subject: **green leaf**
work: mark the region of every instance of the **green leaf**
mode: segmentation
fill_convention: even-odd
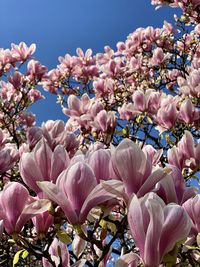
[[[63,243],[68,245],[69,244],[72,242],[71,238],[70,238],[66,232],[67,231],[62,230],[58,230],[57,232],[57,236],[59,240]]]
[[[116,225],[114,223],[108,222],[108,226],[112,233],[116,234],[117,230]]]
[[[24,250],[22,254],[22,258],[25,259],[27,256],[28,258],[29,252],[26,250]]]
[[[13,259],[13,267],[19,262],[20,254],[25,250],[23,249],[21,250],[20,250],[17,252],[16,253]]]
[[[107,227],[107,222],[103,219],[102,219],[99,224],[103,229],[106,229]]]

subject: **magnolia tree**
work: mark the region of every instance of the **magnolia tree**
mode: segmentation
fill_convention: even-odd
[[[0,191],[0,266],[31,266],[58,267],[81,266],[132,266],[156,267],[161,266],[200,266],[200,196],[196,187],[192,186],[194,179],[198,180],[198,172],[200,168],[200,131],[200,0],[176,0],[164,1],[151,0],[154,5],[167,5],[181,8],[182,16],[176,17],[173,25],[165,21],[162,28],[140,28],[130,34],[124,42],[118,42],[115,51],[107,46],[104,53],[93,55],[90,48],[85,53],[78,47],[76,56],[65,55],[59,58],[59,65],[50,71],[33,57],[36,48],[34,44],[29,47],[24,43],[12,44],[10,49],[0,49],[0,74],[2,78],[0,84]],[[35,116],[27,110],[38,100],[44,101],[39,87],[56,95],[66,118],[66,122],[49,120],[39,127],[35,125]]]

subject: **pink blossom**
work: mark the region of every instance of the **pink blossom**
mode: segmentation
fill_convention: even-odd
[[[175,124],[178,116],[178,112],[175,103],[169,103],[169,104],[161,106],[162,107],[158,110],[156,118],[158,125],[162,127],[157,129],[161,130],[162,132],[163,130],[172,128]]]
[[[36,46],[37,45],[33,44],[29,47],[27,47],[27,45],[23,42],[22,41],[19,45],[13,44],[11,44],[12,50],[11,49],[12,55],[17,61],[24,61],[28,59],[35,51],[36,50]]]
[[[140,251],[140,256],[145,266],[152,267],[158,266],[162,261],[164,256],[174,248],[177,242],[179,242],[186,238],[190,231],[191,227],[191,221],[189,217],[182,207],[175,204],[171,204],[165,205],[163,201],[154,193],[150,193],[139,199],[138,199],[136,195],[133,196],[130,202],[128,213],[128,220],[131,232],[134,240]]]
[[[156,48],[153,52],[153,56],[151,60],[152,65],[158,65],[162,63],[163,63],[163,62],[165,58],[165,56],[162,48]]]
[[[45,77],[47,70],[47,68],[38,61],[32,60],[30,60],[27,66],[27,74],[28,78],[32,81],[40,81]]]
[[[47,200],[41,200],[35,201],[29,196],[29,192],[24,186],[16,182],[12,182],[6,185],[0,195],[0,220],[2,218],[5,229],[8,234],[19,233],[26,222],[30,219],[36,215],[46,211],[50,208],[50,202]]]
[[[69,157],[67,153],[61,145],[56,147],[53,152],[43,138],[37,144],[34,148],[32,152],[27,153],[23,153],[23,154],[20,160],[20,173],[24,182],[36,193],[38,193],[41,191],[37,184],[37,181],[51,181],[55,182],[57,178],[62,171],[66,169],[69,164]]]
[[[66,245],[60,241],[56,238],[55,237],[49,249],[49,253],[51,256],[52,261],[53,261],[56,267],[62,266],[63,267],[83,267],[85,263],[85,260],[82,259],[71,265],[70,264],[70,256]],[[45,258],[43,258],[42,262],[44,267],[52,267],[52,264]]]
[[[180,205],[189,199],[195,196],[197,192],[197,188],[195,187],[188,187],[185,185],[185,181],[180,170],[177,167],[170,165],[167,166],[171,169],[171,173],[170,173],[159,182],[156,186],[156,193],[164,200],[166,204],[172,203],[176,203]]]
[[[61,207],[70,223],[73,224],[83,223],[85,220],[90,210],[100,204],[102,204],[107,201],[114,198],[113,194],[107,192],[102,188],[101,184],[97,185],[97,181],[93,171],[90,166],[83,162],[77,162],[72,165],[66,170],[62,172],[57,180],[55,185],[49,182],[39,182],[38,184],[45,194],[50,199],[56,203]]]
[[[99,149],[89,154],[88,159],[88,163],[93,170],[96,178],[97,180],[97,182],[100,182],[102,180],[106,180],[110,179],[110,173],[109,169],[110,161],[110,154],[107,150],[103,149]]]
[[[115,175],[113,178],[123,181],[123,185],[125,189],[126,194],[130,197],[134,192],[138,196],[142,196],[154,189],[157,182],[164,178],[168,174],[160,168],[152,172],[152,163],[149,156],[140,149],[140,147],[133,142],[128,139],[124,139],[118,146],[111,154],[112,168]]]
[[[196,236],[200,231],[200,221],[199,217],[200,209],[200,195],[197,195],[193,198],[188,199],[182,206],[184,206],[183,207],[190,217],[193,223],[192,226],[191,233],[190,233],[191,235],[196,237]],[[196,241],[195,239],[194,243]]]

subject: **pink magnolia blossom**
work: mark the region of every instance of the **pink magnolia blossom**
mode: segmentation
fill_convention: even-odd
[[[82,207],[85,200],[89,194],[94,188],[97,184],[96,179],[92,170],[89,166],[81,162],[79,162],[74,164],[65,171],[61,173],[55,185],[45,182],[39,184],[39,185],[48,197],[60,206],[63,210],[69,222],[74,224],[79,222],[78,218]]]
[[[35,227],[36,231],[38,235],[42,234],[46,234],[48,232],[49,228],[53,223],[53,217],[48,211],[44,211],[46,212],[43,212],[39,214],[32,218],[32,221]]]
[[[186,123],[192,123],[196,120],[200,118],[200,112],[196,109],[195,108],[191,100],[189,99],[187,99],[181,104],[179,114],[180,119]]]
[[[157,114],[156,118],[158,125],[162,128],[156,127],[160,130],[163,131],[163,130],[172,128],[175,124],[178,116],[178,112],[176,106],[177,105],[173,102],[162,106],[161,107],[158,111]]]
[[[27,142],[31,150],[32,149],[33,149],[38,142],[42,139],[43,135],[42,130],[40,128],[36,127],[30,127],[32,128],[28,128],[26,132]]]
[[[189,199],[195,196],[197,192],[197,188],[195,187],[188,187],[185,185],[185,181],[181,173],[180,169],[174,166],[170,165],[167,166],[171,169],[171,172],[156,185],[156,193],[163,199],[166,204],[172,203],[176,203],[180,205]]]
[[[188,199],[182,206],[184,206],[183,207],[190,217],[193,223],[192,226],[191,230],[190,235],[196,237],[196,236],[200,231],[200,220],[199,216],[200,212],[200,195],[197,195],[193,198]],[[195,239],[194,242],[196,241]]]
[[[12,146],[7,145],[2,149],[0,149],[0,174],[2,174],[12,168],[16,162],[19,158],[19,156],[17,150]]]
[[[52,120],[48,120],[47,122],[43,123],[41,129],[42,129],[42,133],[51,148],[53,149],[57,146],[55,145],[63,145],[66,149],[69,154],[72,155],[75,153],[79,145],[79,142],[75,134],[71,132],[67,131],[67,130],[63,121],[59,120],[54,121]]]
[[[189,167],[194,168],[198,161],[198,157],[197,155],[197,159],[195,154],[198,149],[199,148],[195,148],[195,145],[192,134],[188,131],[185,131],[185,133],[181,139],[176,148],[175,146],[168,150],[168,160],[171,165],[174,165],[181,170],[185,167]]]
[[[152,267],[159,266],[163,259],[163,257],[175,247],[176,243],[181,241],[185,239],[189,233],[191,228],[191,221],[189,217],[182,207],[175,204],[171,204],[165,205],[163,201],[154,193],[150,193],[139,199],[134,195],[131,200],[128,211],[128,221],[133,238],[140,251],[140,256],[145,266]]]
[[[107,150],[103,149],[99,149],[89,154],[87,162],[93,170],[98,183],[102,180],[106,180],[110,179],[110,171],[109,167],[110,163],[110,158],[111,158],[110,154]]]
[[[68,108],[63,110],[64,113],[69,116],[79,116],[84,114],[87,113],[88,110],[91,105],[91,101],[88,95],[86,94],[85,94],[79,99],[77,96],[71,95],[68,97]]]
[[[47,68],[38,61],[31,59],[33,60],[30,60],[27,66],[27,74],[28,78],[32,81],[40,81],[45,77],[47,70]]]
[[[61,173],[57,180],[55,184],[48,182],[38,182],[39,187],[41,188],[47,197],[56,203],[61,207],[70,223],[73,224],[83,223],[85,220],[89,212],[92,208],[109,200],[114,198],[113,194],[107,193],[101,186],[101,184],[97,185],[97,181],[92,170],[90,166],[83,162],[77,162],[72,165],[66,170]]]
[[[142,150],[142,151],[147,153],[149,156],[152,163],[152,165],[157,166],[155,165],[159,164],[160,159],[163,153],[163,150],[162,149],[158,150],[154,149],[155,148],[151,145],[145,145]]]
[[[130,197],[134,193],[136,193],[138,197],[144,195],[154,189],[156,183],[163,179],[167,174],[163,169],[159,168],[152,172],[152,163],[148,154],[143,152],[137,144],[128,139],[124,139],[112,153],[111,158],[112,165],[111,166],[116,177],[112,177],[122,181],[125,189],[126,194]]]
[[[114,112],[111,111],[107,112],[105,111],[107,110],[101,110],[97,115],[95,119],[94,118],[94,123],[93,125],[94,129],[98,131],[99,130],[105,132],[109,131],[109,129],[113,129],[116,125],[116,118]]]
[[[0,219],[3,220],[3,224],[7,233],[10,234],[19,233],[27,221],[38,214],[42,213],[46,211],[50,208],[50,202],[47,200],[39,200],[35,201],[34,199],[30,197],[28,190],[22,185],[16,182],[11,182],[5,186],[3,190],[0,194]]]
[[[153,51],[153,56],[151,60],[152,65],[158,65],[162,63],[163,63],[164,59],[165,59],[165,55],[162,48],[159,47],[157,48]]]
[[[60,241],[56,238],[55,238],[52,243],[49,249],[49,253],[51,256],[51,258],[54,263],[56,267],[62,266],[63,267],[83,267],[85,263],[85,260],[80,260],[75,263],[71,265],[70,264],[70,256],[66,245]],[[52,267],[52,264],[45,258],[43,258],[42,262],[44,267]]]
[[[19,45],[13,44],[11,44],[12,50],[11,49],[12,55],[17,61],[24,61],[28,59],[35,51],[36,50],[36,46],[37,45],[33,44],[29,47],[27,47],[27,45],[23,42],[22,41]]]
[[[8,78],[8,81],[13,85],[15,89],[20,89],[22,87],[24,79],[24,77],[19,71],[15,71],[13,75]]]
[[[14,61],[15,63],[15,59],[12,56],[12,54],[10,50],[9,49],[5,49],[5,50],[1,48],[0,51],[0,75],[1,75],[5,72],[9,71],[11,68]]]
[[[18,120],[20,124],[22,124],[27,127],[30,127],[34,125],[35,123],[35,114],[34,114],[31,112],[24,111],[20,113],[19,116]]]
[[[68,167],[69,163],[69,157],[65,149],[60,145],[56,146],[53,152],[43,138],[37,144],[34,148],[32,152],[23,153],[20,160],[20,173],[24,182],[36,193],[38,193],[41,191],[37,184],[37,181],[51,181],[55,182],[60,173]]]

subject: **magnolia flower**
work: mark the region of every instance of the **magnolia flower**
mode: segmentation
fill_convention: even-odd
[[[102,188],[100,184],[98,185],[93,171],[90,166],[85,163],[81,161],[82,162],[77,162],[72,165],[66,170],[61,173],[56,182],[56,184],[49,182],[38,182],[38,185],[43,191],[48,198],[56,203],[61,207],[65,214],[68,220],[72,224],[78,224],[84,222],[89,212],[92,208],[109,200],[114,198],[113,194],[108,193]]]
[[[39,181],[51,181],[55,182],[60,173],[68,167],[69,163],[69,157],[67,153],[64,148],[60,145],[56,146],[53,152],[43,138],[37,144],[34,148],[32,152],[23,153],[23,154],[20,160],[20,173],[24,182],[36,193],[38,193],[42,190],[38,186],[36,182]]]
[[[13,58],[14,58],[18,61],[24,61],[28,59],[35,51],[36,50],[36,46],[35,44],[31,44],[30,48],[29,46],[28,48],[27,46],[24,42],[20,42],[19,45],[13,44],[11,44],[12,50],[11,50]]]
[[[195,147],[195,145],[192,134],[188,131],[185,131],[184,135],[183,135],[176,148],[175,146],[168,150],[168,162],[172,165],[174,165],[181,170],[185,167],[191,167],[193,168],[197,163],[198,165],[198,159],[199,161],[198,154],[199,146]]]
[[[197,195],[193,198],[188,199],[183,205],[182,205],[185,210],[188,214],[192,220],[193,224],[192,225],[191,233],[189,234],[196,236],[199,232],[200,234],[200,215],[199,217],[200,211],[200,195]]]
[[[71,265],[70,264],[70,256],[66,245],[60,241],[56,238],[55,238],[52,243],[49,249],[49,253],[51,256],[51,258],[54,263],[56,267],[62,266],[63,267],[80,267],[84,266],[86,260],[80,260],[75,263]],[[43,267],[52,267],[52,264],[45,258],[43,258],[42,263],[43,263]]]
[[[129,197],[134,193],[136,193],[138,197],[143,196],[147,193],[154,189],[157,182],[158,182],[166,176],[168,169],[164,170],[159,168],[152,172],[152,163],[151,159],[148,154],[143,152],[140,147],[129,139],[124,139],[117,147],[112,153],[111,158],[111,169],[115,176],[114,178],[122,181],[121,184],[118,180],[116,183],[116,190],[118,186],[123,188],[124,187],[126,195]],[[115,182],[112,180],[103,184],[113,187]]]
[[[190,198],[195,196],[197,192],[197,188],[195,187],[187,187],[185,183],[185,181],[180,170],[177,167],[170,165],[167,166],[171,169],[171,173],[169,174],[159,182],[156,186],[156,192],[167,204],[170,203],[176,203],[180,205]]]
[[[101,180],[108,180],[110,177],[110,169],[109,171],[110,159],[111,157],[109,152],[105,149],[99,149],[91,153],[89,153],[88,160],[88,164],[90,165],[94,172],[94,173],[98,183]]]
[[[145,266],[152,267],[158,266],[162,261],[164,256],[169,252],[173,250],[177,242],[183,241],[189,233],[191,228],[191,221],[189,217],[182,207],[178,205],[172,204],[165,205],[161,198],[160,198],[154,193],[149,193],[140,199],[134,194],[130,202],[128,213],[128,221],[133,238],[140,251],[140,256]]]
[[[8,234],[19,233],[27,221],[37,215],[46,211],[50,208],[50,201],[42,199],[38,200],[31,198],[28,191],[24,186],[16,182],[12,182],[6,185],[0,195],[0,220],[3,220],[3,225],[5,229]]]

